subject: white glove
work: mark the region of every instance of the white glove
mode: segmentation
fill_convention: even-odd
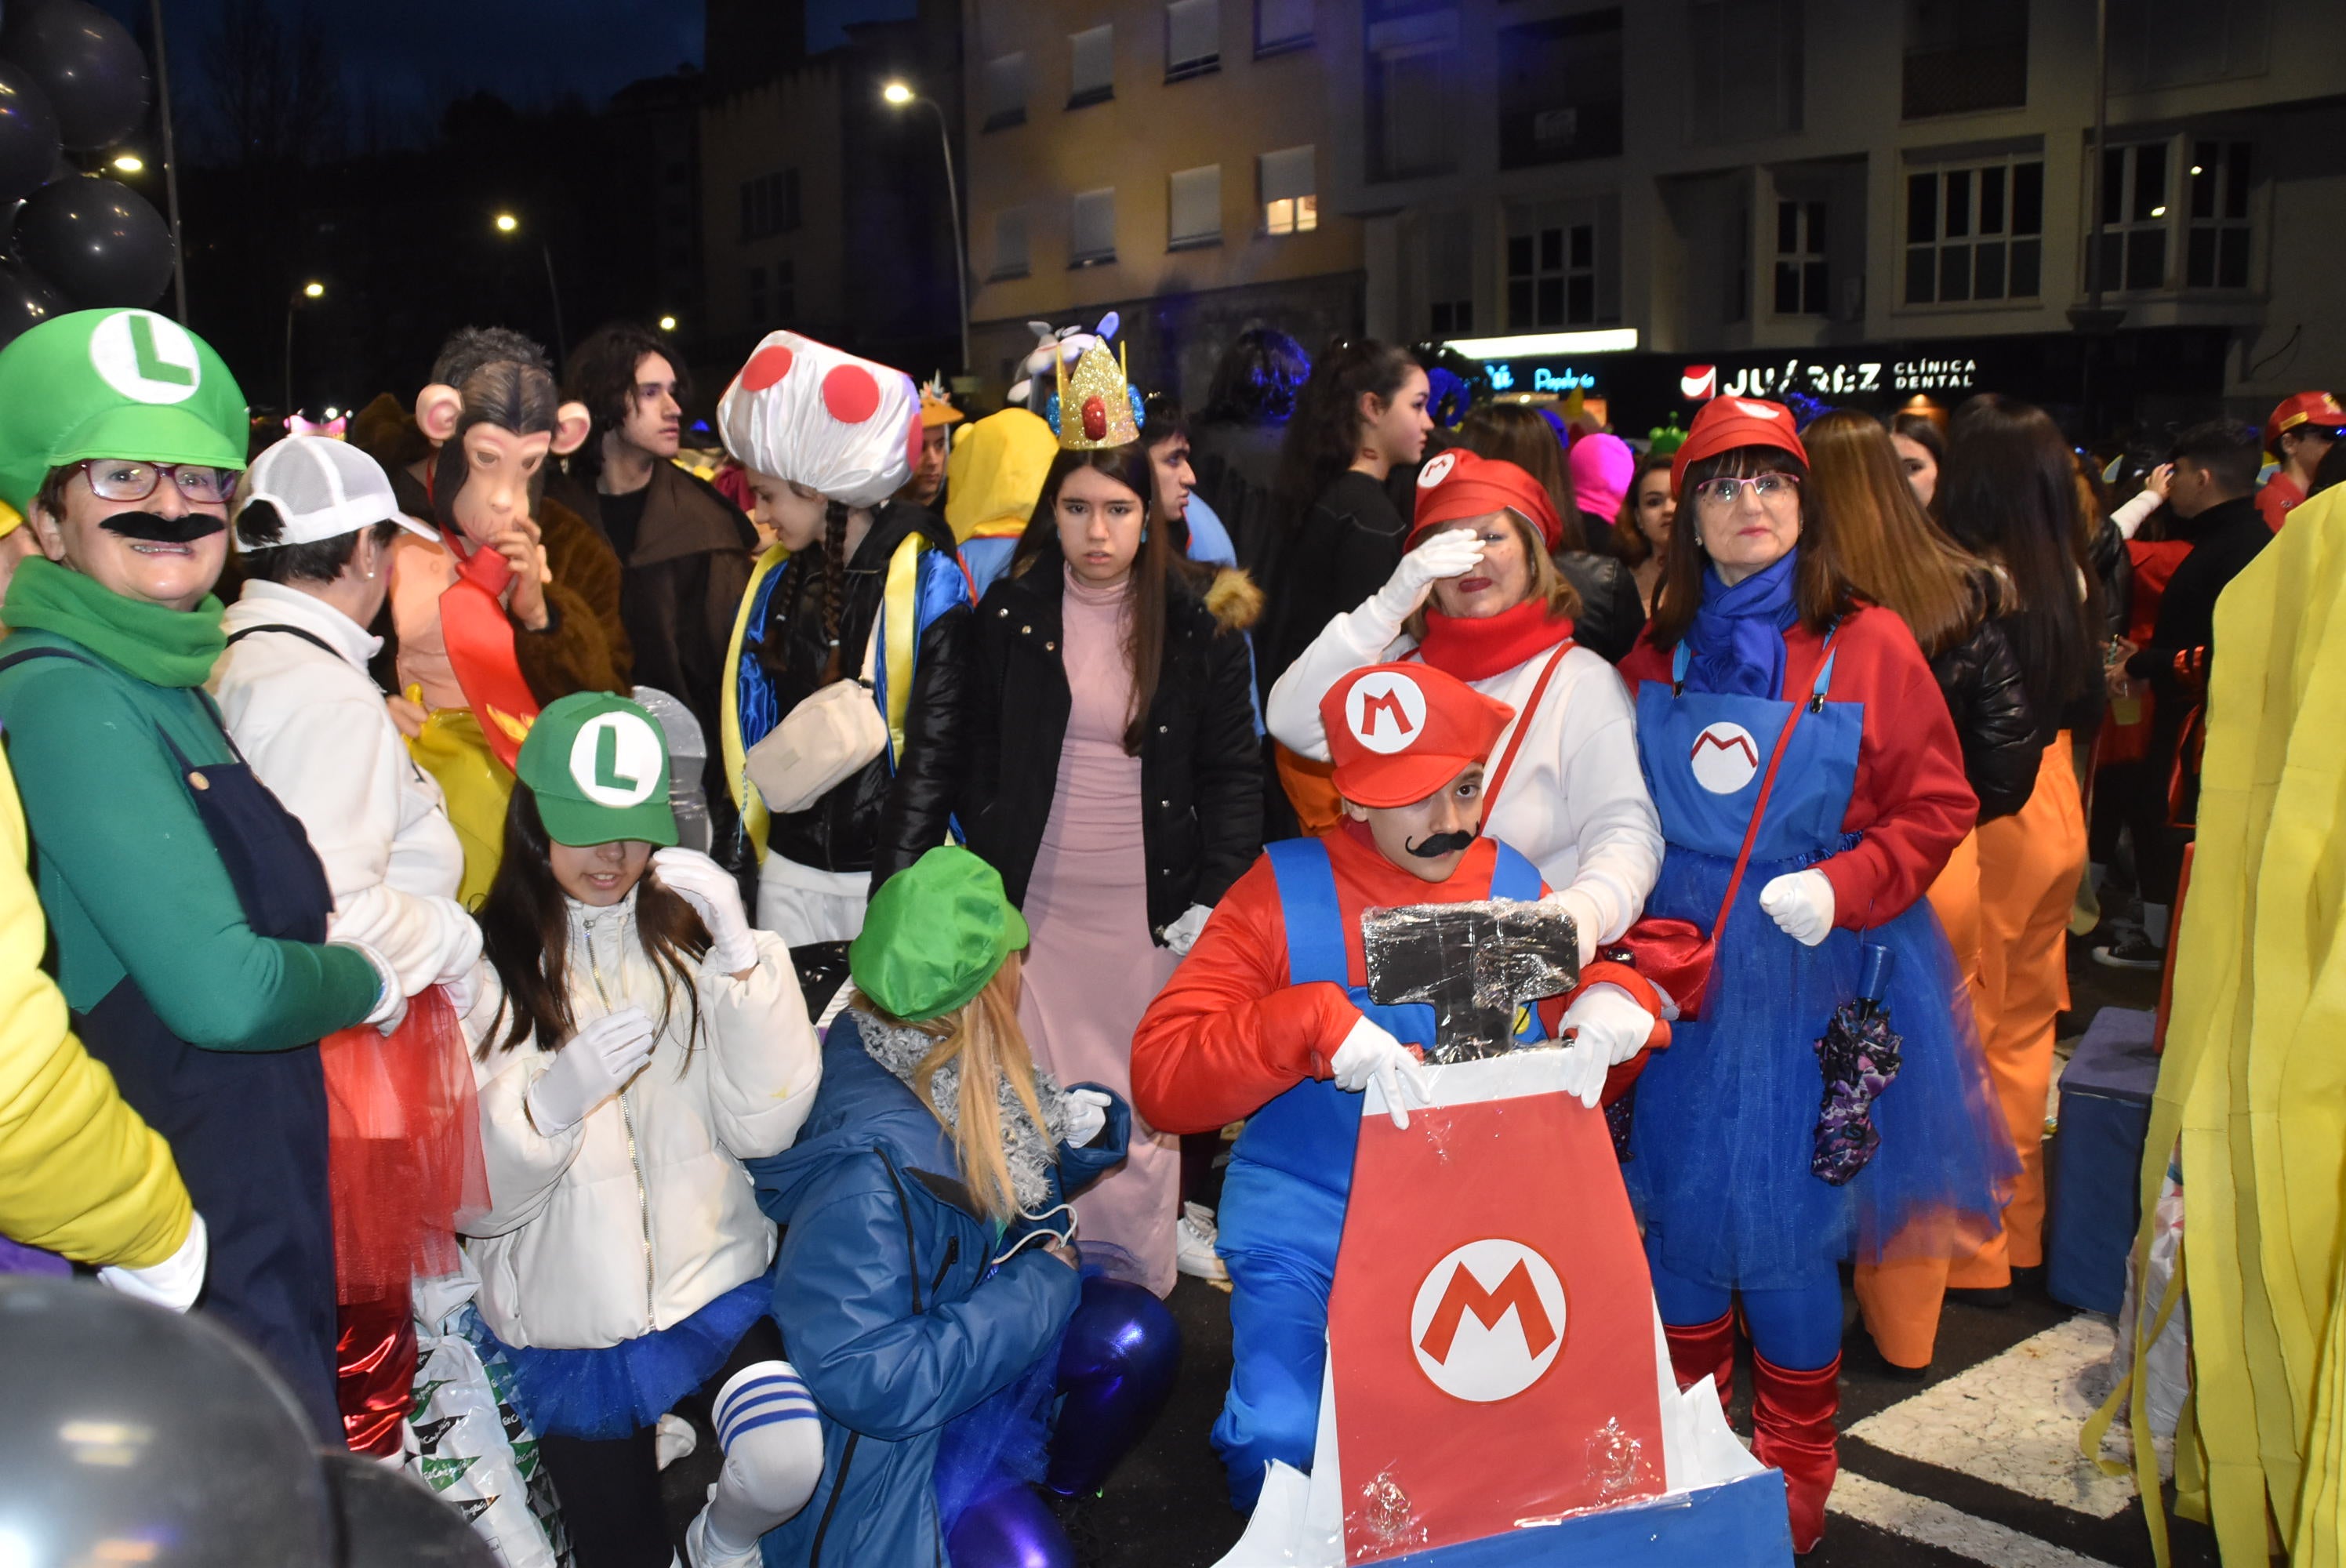
[[[1480,563],[1484,549],[1480,536],[1472,530],[1451,528],[1435,534],[1403,556],[1389,579],[1373,596],[1376,606],[1396,623],[1403,621],[1423,604],[1434,581],[1463,576]]]
[[[1822,942],[1832,929],[1836,900],[1831,882],[1821,871],[1811,869],[1774,878],[1761,890],[1760,906],[1788,936],[1810,948]]]
[[[1354,1023],[1331,1060],[1331,1077],[1341,1090],[1363,1093],[1372,1081],[1381,1083],[1393,1123],[1398,1128],[1406,1129],[1410,1124],[1401,1089],[1405,1084],[1420,1105],[1432,1105],[1432,1090],[1422,1062],[1392,1034],[1364,1016]]]
[[[371,1012],[360,1023],[376,1027],[385,1037],[394,1033],[403,1020],[407,1008],[407,993],[396,971],[383,955],[367,943],[343,938],[327,944],[351,948],[364,956],[377,973],[380,988],[379,995]]]
[[[730,974],[751,969],[758,962],[758,952],[735,877],[704,853],[678,847],[660,849],[652,855],[652,868],[659,881],[684,899],[699,914],[712,939],[707,962],[717,972]]]
[[[1209,906],[1193,904],[1178,918],[1166,926],[1163,931],[1166,945],[1178,955],[1186,956],[1192,949],[1212,911]]]
[[[1112,1101],[1107,1093],[1089,1087],[1067,1090],[1064,1097],[1067,1130],[1065,1141],[1069,1146],[1080,1148],[1087,1145],[1104,1130]]]
[[[171,1257],[159,1263],[141,1268],[107,1267],[97,1271],[100,1283],[119,1292],[181,1314],[191,1308],[204,1284],[208,1259],[208,1232],[200,1213],[193,1213],[188,1237]]]
[[[1584,967],[1591,962],[1597,952],[1601,935],[1601,919],[1595,901],[1590,896],[1574,888],[1568,887],[1549,891],[1540,901],[1551,908],[1562,911],[1573,919],[1577,944],[1577,962]]]
[[[484,966],[476,959],[474,964],[458,972],[444,977],[438,982],[460,1024],[469,1017],[479,999],[480,992],[479,977]]]
[[[544,1135],[551,1135],[568,1129],[617,1093],[650,1059],[656,1040],[653,1023],[642,1007],[631,1005],[588,1023],[555,1055],[552,1064],[527,1090],[524,1103],[532,1124]]]
[[[1630,1060],[1647,1043],[1655,1020],[1624,988],[1607,983],[1587,986],[1564,1013],[1558,1032],[1574,1037],[1566,1049],[1566,1090],[1592,1110],[1597,1105],[1608,1068]]]

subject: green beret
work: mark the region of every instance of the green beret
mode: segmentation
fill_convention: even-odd
[[[1008,902],[999,873],[980,857],[956,845],[932,848],[913,865],[890,878],[871,898],[862,930],[848,949],[851,975],[862,993],[885,1012],[909,1022],[921,1022],[954,1011],[974,999],[991,980],[1009,953],[1027,946],[1030,933],[1022,914]]]

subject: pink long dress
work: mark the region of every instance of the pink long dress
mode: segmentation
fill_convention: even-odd
[[[1065,1084],[1096,1082],[1130,1101],[1130,1044],[1140,1017],[1179,961],[1150,937],[1142,832],[1141,763],[1122,748],[1134,691],[1121,636],[1125,589],[1086,586],[1069,571],[1066,577],[1062,658],[1072,692],[1054,799],[1022,908],[1031,931],[1020,1019],[1037,1063]],[[1128,1161],[1076,1199],[1080,1242],[1106,1243],[1131,1255],[1147,1287],[1165,1296],[1176,1282],[1175,1237],[1180,1170],[1178,1139],[1146,1126],[1135,1114]]]

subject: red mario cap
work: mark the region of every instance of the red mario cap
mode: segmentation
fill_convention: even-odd
[[[1439,790],[1470,765],[1485,759],[1515,710],[1484,696],[1454,677],[1419,662],[1369,666],[1348,674],[1321,699],[1320,709],[1332,763],[1334,783],[1344,799],[1372,809],[1416,803]]]
[[[1563,535],[1560,516],[1547,490],[1523,468],[1507,461],[1484,458],[1464,448],[1448,448],[1426,460],[1419,473],[1413,520],[1407,543],[1413,545],[1437,524],[1485,516],[1502,510],[1515,511],[1535,528],[1549,551],[1557,548]]]
[[[1673,494],[1681,494],[1684,472],[1691,463],[1744,447],[1772,447],[1795,455],[1806,468],[1809,459],[1790,411],[1778,402],[1729,396],[1716,398],[1703,406],[1673,459],[1671,479]]]
[[[2277,453],[2279,439],[2283,433],[2304,426],[2346,428],[2346,411],[2331,392],[2315,391],[2300,392],[2281,402],[2270,415],[2262,433],[2265,449]]]

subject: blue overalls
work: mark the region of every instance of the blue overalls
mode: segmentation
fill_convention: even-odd
[[[1225,1407],[1210,1435],[1228,1469],[1233,1506],[1251,1512],[1270,1460],[1307,1471],[1312,1462],[1325,1360],[1328,1299],[1342,1230],[1362,1101],[1327,1080],[1308,1080],[1287,1090],[1248,1120],[1227,1170],[1219,1216],[1219,1248],[1231,1278],[1233,1371]],[[1331,982],[1370,1019],[1404,1043],[1431,1045],[1435,1032],[1433,1007],[1424,1003],[1379,1006],[1362,987],[1350,986],[1344,916],[1326,845],[1318,839],[1295,839],[1268,845],[1287,934],[1290,984]],[[1531,901],[1541,895],[1541,875],[1532,863],[1504,843],[1498,845],[1487,897]],[[1535,1013],[1527,1012],[1521,1043],[1545,1037]]]

